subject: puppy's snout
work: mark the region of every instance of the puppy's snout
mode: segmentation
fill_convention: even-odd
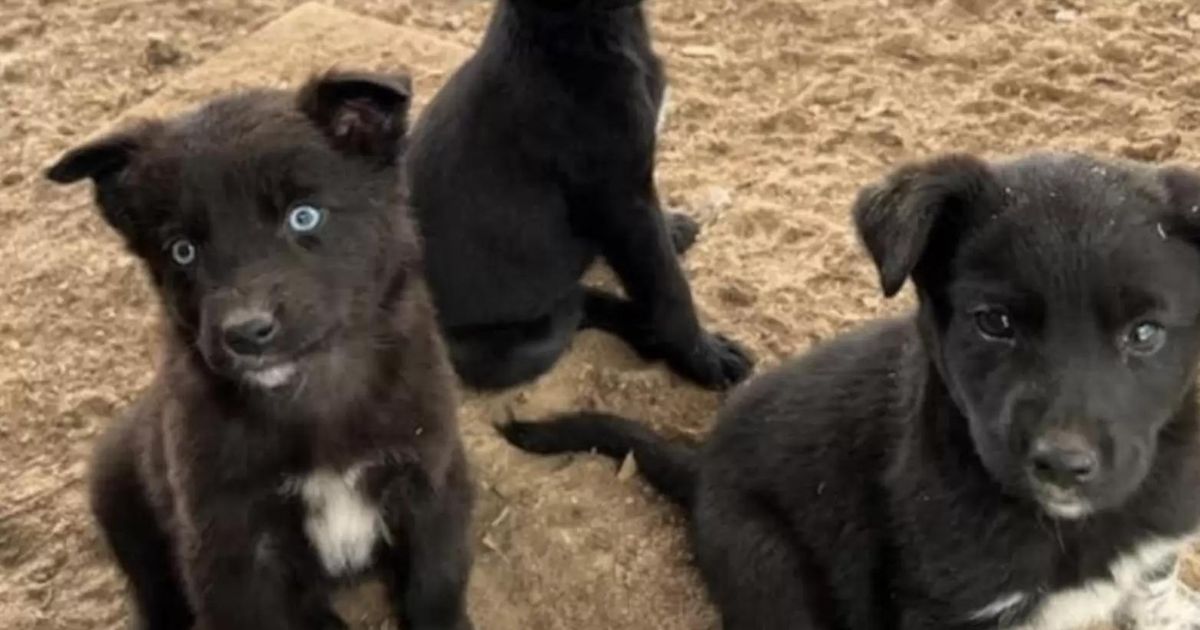
[[[1034,443],[1029,456],[1029,467],[1032,474],[1038,481],[1060,487],[1069,488],[1084,484],[1094,479],[1099,472],[1100,464],[1098,453],[1082,437],[1071,434],[1060,434],[1039,438]]]
[[[279,335],[280,327],[278,320],[266,311],[237,311],[226,317],[222,323],[222,340],[227,349],[234,354],[244,356],[258,356],[268,352]]]

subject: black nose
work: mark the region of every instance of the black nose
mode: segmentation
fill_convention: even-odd
[[[245,356],[255,356],[263,354],[271,347],[271,342],[278,336],[279,326],[277,320],[265,312],[248,315],[239,315],[228,318],[222,326],[222,333],[225,346],[233,353]]]
[[[1036,441],[1030,454],[1029,464],[1033,474],[1040,481],[1060,486],[1070,487],[1085,483],[1093,479],[1099,471],[1099,459],[1095,451],[1080,438],[1059,439],[1051,438],[1042,438]]]

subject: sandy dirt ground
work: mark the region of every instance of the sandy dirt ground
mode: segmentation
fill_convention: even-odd
[[[659,185],[669,205],[701,219],[705,232],[685,263],[705,321],[750,344],[767,367],[864,319],[907,307],[907,299],[885,304],[848,226],[847,209],[856,189],[902,160],[955,149],[1000,156],[1039,147],[1075,148],[1152,160],[1200,161],[1200,6],[1162,0],[650,0],[657,45],[671,72],[673,102],[659,160]],[[91,210],[88,188],[53,189],[38,174],[59,152],[126,115],[171,112],[219,90],[261,83],[293,85],[309,72],[333,65],[412,69],[423,101],[477,40],[490,6],[481,0],[353,0],[335,4],[364,18],[311,4],[272,24],[297,4],[286,0],[158,1],[144,0],[0,0],[0,494],[0,627],[15,630],[122,628],[125,617],[122,588],[87,518],[83,495],[85,462],[93,439],[148,380],[154,367],[156,306],[139,269]],[[719,400],[638,359],[614,340],[589,332],[554,373],[532,386],[491,398],[467,397],[462,410],[464,433],[482,486],[476,535],[480,550],[470,598],[481,630],[709,629],[715,618],[691,569],[678,515],[636,479],[622,481],[612,463],[589,457],[534,459],[515,453],[493,436],[489,426],[509,406],[528,413],[592,406],[640,416],[671,434],[702,435]],[[343,609],[359,628],[379,627],[370,592],[349,598]]]

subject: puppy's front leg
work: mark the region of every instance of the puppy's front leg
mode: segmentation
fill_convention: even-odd
[[[579,210],[584,216],[582,224],[591,228],[603,254],[620,279],[630,297],[629,308],[612,308],[603,313],[586,313],[590,325],[621,336],[647,359],[664,359],[677,372],[703,386],[716,389],[728,387],[744,379],[750,373],[752,358],[738,343],[702,330],[696,315],[688,283],[675,256],[676,245],[653,192],[626,191],[622,193],[610,191],[596,195],[580,195],[587,200]]]
[[[806,578],[816,572],[807,562],[808,555],[791,539],[787,524],[772,511],[764,509],[754,501],[739,498],[730,493],[720,492],[698,503],[695,510],[696,559],[711,594],[723,616],[723,630],[832,630],[827,622],[818,617],[814,603],[822,601],[820,582],[809,582]],[[874,619],[867,625],[856,619],[848,628],[880,627],[879,621]]]
[[[136,431],[139,422],[146,420],[131,414],[114,425],[97,443],[90,471],[90,504],[102,532],[123,572],[128,576],[136,605],[134,628],[141,630],[172,630],[191,627],[193,615],[180,581],[172,542],[154,510],[145,490],[146,484],[138,475],[139,441]]]
[[[288,573],[290,552],[280,538],[261,529],[260,524],[268,519],[248,501],[206,501],[206,513],[188,519],[194,526],[182,534],[185,576],[190,596],[196,608],[196,630],[343,630],[346,626],[332,612],[324,598],[301,592],[290,586],[296,582]]]
[[[438,487],[414,464],[393,464],[371,471],[372,484],[379,488],[379,500],[392,542],[381,561],[383,573],[397,616],[405,630],[472,630],[472,624],[466,612],[465,598],[471,563],[471,551],[469,533],[472,493],[463,456],[459,452],[446,478]]]

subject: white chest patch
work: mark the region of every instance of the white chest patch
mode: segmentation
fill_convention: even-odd
[[[1115,560],[1110,566],[1111,579],[1095,579],[1075,588],[1052,593],[1043,599],[1027,622],[1012,630],[1077,630],[1096,623],[1111,622],[1122,607],[1127,605],[1145,588],[1145,576],[1179,550],[1184,543],[1178,540],[1153,540],[1145,543]],[[993,620],[1001,624],[1024,605],[1033,594],[1027,593],[1010,593],[997,598],[993,603],[977,611],[971,618],[978,621]]]
[[[327,572],[335,578],[366,568],[371,563],[373,550],[379,540],[387,538],[377,507],[370,503],[356,486],[362,469],[355,467],[341,473],[330,470],[318,470],[305,477],[294,479],[285,486],[285,491],[300,497],[307,508],[305,531]]]

